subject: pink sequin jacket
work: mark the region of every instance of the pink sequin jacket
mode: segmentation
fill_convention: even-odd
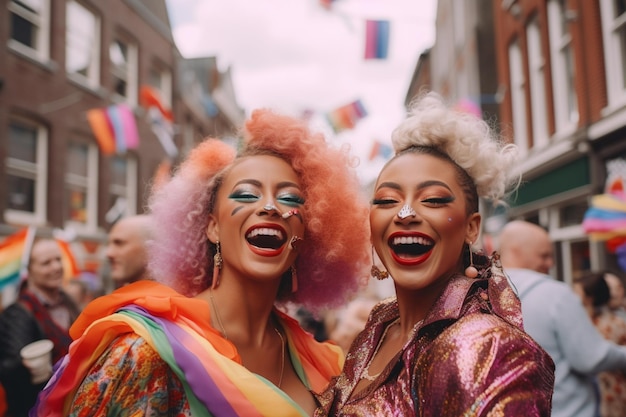
[[[490,259],[481,255],[482,266],[478,280],[459,275],[452,278],[414,336],[387,366],[374,382],[360,392],[352,393],[386,326],[399,316],[396,299],[385,300],[374,307],[365,329],[355,340],[347,356],[342,374],[332,380],[328,390],[319,397],[321,405],[314,416],[411,416],[430,417],[525,416],[550,416],[554,376],[554,363],[547,353],[529,336],[522,330],[521,305],[501,269],[498,256],[494,254]]]

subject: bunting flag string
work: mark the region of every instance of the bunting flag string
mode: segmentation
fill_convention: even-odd
[[[129,149],[134,149],[138,148],[139,142],[139,137],[134,114],[128,105],[124,104],[119,104],[110,106],[106,108],[98,108],[87,111],[87,118],[93,133],[100,148],[102,153],[106,155],[111,155],[116,153],[121,154],[125,153]]]
[[[173,115],[170,109],[166,108],[159,96],[158,92],[153,88],[147,85],[143,85],[140,90],[140,104],[144,107],[148,109],[148,119],[152,130],[168,156],[173,159],[177,157],[178,153],[178,149],[174,142],[174,136]],[[209,104],[205,101],[204,105]]]
[[[326,118],[336,134],[344,130],[345,130],[354,128],[357,122],[367,116],[367,112],[360,99],[340,107],[326,114]]]
[[[393,156],[393,148],[389,145],[381,142],[377,140],[375,140],[370,151],[369,157],[369,161],[372,161],[377,158],[380,157],[386,160]]]
[[[388,49],[390,34],[390,22],[387,20],[366,20],[365,51],[365,59],[386,59],[388,55]]]

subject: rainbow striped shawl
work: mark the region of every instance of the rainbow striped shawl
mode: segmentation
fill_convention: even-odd
[[[39,397],[31,416],[66,416],[79,385],[95,362],[113,340],[124,333],[133,332],[144,338],[170,367],[183,384],[193,416],[303,416],[305,412],[283,392],[265,378],[250,372],[244,367],[234,345],[223,338],[210,324],[210,309],[205,301],[183,296],[166,286],[150,281],[141,281],[122,288],[107,296],[98,298],[89,304],[70,330],[73,340],[67,355],[55,365],[55,373]],[[319,343],[309,334],[302,330],[297,321],[276,310],[286,334],[292,363],[298,375],[308,388],[317,393],[323,390],[331,377],[339,373],[343,364],[343,355],[339,347],[328,343]]]

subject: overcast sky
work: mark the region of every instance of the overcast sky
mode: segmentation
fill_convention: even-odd
[[[231,68],[237,101],[247,112],[259,107],[270,107],[287,114],[299,115],[306,110],[313,110],[312,126],[327,134],[330,142],[338,145],[349,142],[355,155],[360,158],[360,176],[364,182],[372,179],[384,162],[381,158],[369,162],[369,154],[375,139],[388,144],[391,131],[404,117],[403,102],[420,53],[433,45],[436,0],[336,0],[330,11],[323,9],[317,0],[167,0],[175,41],[184,57],[216,56],[221,69]],[[390,20],[390,35],[389,54],[387,60],[364,60],[365,19]],[[325,113],[357,99],[361,100],[368,114],[354,129],[335,135],[324,117]]]

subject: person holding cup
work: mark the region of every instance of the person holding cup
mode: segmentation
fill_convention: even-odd
[[[78,308],[62,289],[64,272],[61,259],[61,250],[55,239],[36,239],[32,247],[27,269],[28,275],[21,288],[18,300],[4,310],[0,316],[0,383],[5,387],[8,406],[8,415],[15,417],[27,416],[29,410],[35,403],[37,395],[52,374],[52,365],[67,353],[71,340],[68,329],[79,314]]]

